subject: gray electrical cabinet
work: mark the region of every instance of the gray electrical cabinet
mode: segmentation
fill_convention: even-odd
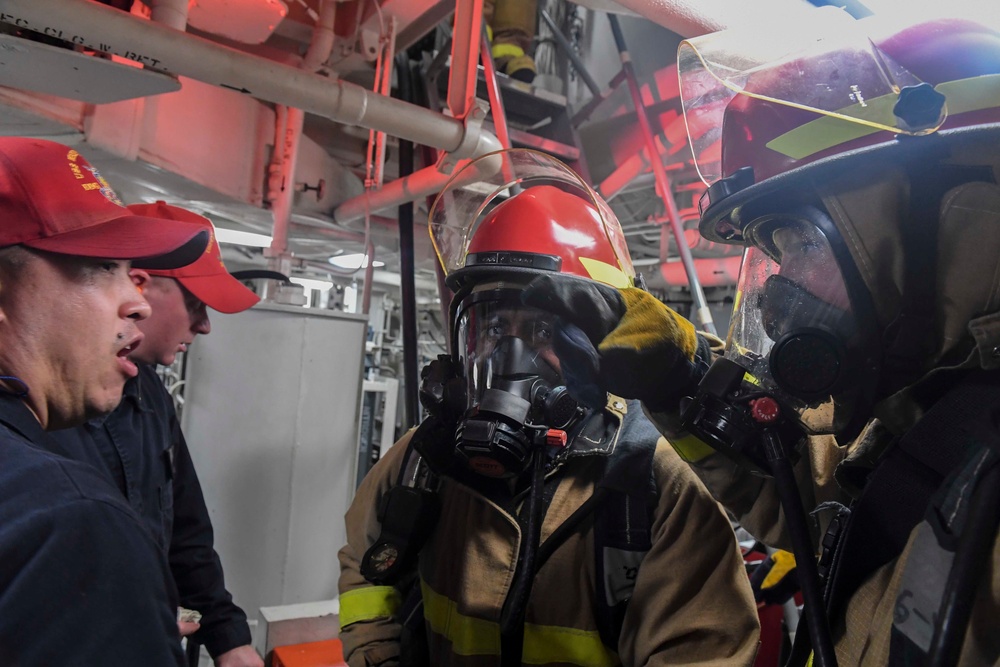
[[[333,599],[339,570],[336,553],[346,540],[343,518],[354,492],[358,449],[358,429],[367,320],[362,315],[263,304],[236,315],[212,315],[212,334],[199,337],[188,353],[182,423],[215,530],[216,548],[221,557],[229,590],[251,619],[257,618],[259,607]]]

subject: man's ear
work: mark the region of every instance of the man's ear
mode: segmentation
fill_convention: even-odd
[[[130,268],[129,275],[141,295],[148,286],[151,280],[150,276],[145,270],[134,268]]]

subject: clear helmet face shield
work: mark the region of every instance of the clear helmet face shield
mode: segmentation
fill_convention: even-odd
[[[863,357],[866,346],[847,281],[827,235],[806,214],[766,217],[746,228],[752,243],[744,255],[731,325],[727,337],[725,356],[745,368],[749,391],[763,391],[774,395],[807,431],[813,434],[842,432],[852,422],[859,397],[864,394]]]
[[[743,134],[768,134],[766,148],[796,161],[834,145],[884,130],[893,134],[920,135],[936,132],[949,116],[949,95],[959,111],[967,107],[968,86],[950,86],[943,94],[894,59],[890,51],[912,60],[912,52],[902,47],[943,30],[933,21],[950,11],[914,13],[908,20],[898,16],[874,16],[859,21],[837,7],[820,7],[778,22],[767,20],[685,40],[678,48],[678,69],[685,124],[698,171],[706,185],[712,185],[736,168],[753,164],[730,143]],[[769,106],[773,111],[752,121],[746,112],[757,106]],[[947,79],[942,66],[923,67],[923,75]],[[735,124],[723,141],[727,121]],[[977,24],[982,11],[970,12]],[[909,35],[905,29],[922,25]],[[745,150],[765,150],[763,145]],[[763,125],[744,126],[747,121]],[[757,179],[764,177],[756,168]]]
[[[561,378],[558,360],[552,347],[555,328],[555,316],[545,311],[524,306],[519,302],[520,289],[500,283],[489,288],[474,291],[463,298],[458,308],[454,334],[455,350],[463,370],[466,389],[466,408],[457,433],[457,453],[473,471],[489,477],[515,477],[523,471],[533,451],[551,429],[565,430],[582,415],[578,404],[569,394]]]
[[[551,313],[522,305],[519,300],[520,289],[497,289],[472,293],[460,307],[456,327],[456,349],[465,374],[467,393],[467,409],[480,408],[489,392],[503,391],[525,400],[522,424],[563,428],[575,414],[562,414],[550,404],[553,390],[563,385],[558,360],[552,346],[556,317]]]

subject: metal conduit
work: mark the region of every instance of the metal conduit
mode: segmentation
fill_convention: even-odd
[[[341,123],[373,129],[452,153],[459,159],[482,153],[478,125],[466,126],[464,122],[407,102],[375,94],[358,85],[310,73],[295,67],[250,54],[154,23],[90,0],[0,0],[0,20],[21,28],[58,36],[67,41],[103,52],[112,53],[148,66],[247,94],[260,99],[301,109]]]

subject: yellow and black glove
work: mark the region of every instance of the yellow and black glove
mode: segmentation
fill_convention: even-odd
[[[757,604],[771,604],[782,605],[799,591],[798,575],[794,555],[788,551],[778,550],[768,556],[766,560],[762,561],[750,575],[751,587]]]
[[[562,274],[555,274],[534,279],[522,294],[522,301],[527,305],[549,311],[561,319],[553,344],[568,388],[575,397],[593,407],[604,407],[604,392],[640,400],[653,411],[676,411],[679,398],[692,394],[708,367],[711,353],[708,342],[696,334],[694,325],[647,292],[637,288],[616,289],[600,283]]]

